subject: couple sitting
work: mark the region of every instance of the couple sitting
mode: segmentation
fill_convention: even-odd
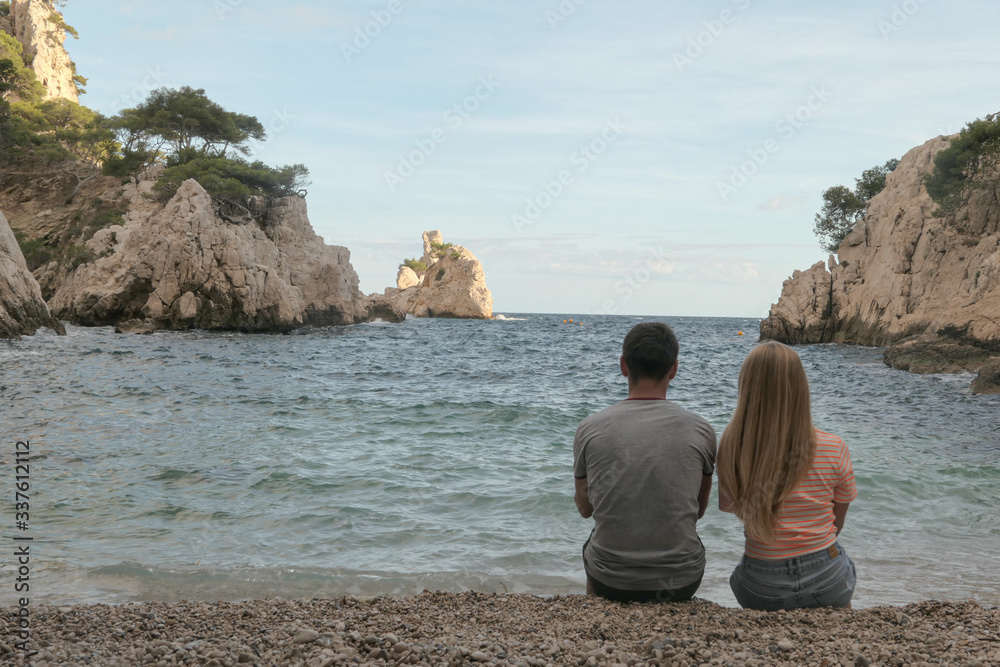
[[[692,598],[702,581],[706,553],[694,527],[707,509],[716,461],[716,434],[706,420],[665,399],[668,386],[677,373],[678,340],[669,326],[662,323],[641,323],[626,335],[620,364],[629,386],[629,398],[582,421],[576,433],[573,452],[577,507],[584,518],[595,517],[595,529],[582,550],[589,592],[616,601],[682,601]],[[808,382],[800,359],[790,347],[769,341],[754,348],[741,366],[736,411],[718,443],[719,508],[735,514],[744,524],[745,553],[729,579],[734,595],[743,607],[764,610],[850,605],[856,581],[854,565],[837,541],[849,504],[857,496],[848,448],[839,437],[816,430],[811,421]]]

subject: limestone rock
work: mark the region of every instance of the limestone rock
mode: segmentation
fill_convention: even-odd
[[[892,346],[884,354],[885,363],[894,368],[920,374],[941,373],[957,373],[977,371],[991,358],[990,352],[982,348],[970,344],[932,338],[906,341]]]
[[[422,261],[429,267],[438,260],[433,251],[433,244],[444,244],[443,234],[438,230],[426,231],[422,234],[423,241],[423,252]]]
[[[9,338],[33,334],[41,327],[48,327],[61,334],[65,333],[63,326],[53,317],[42,297],[39,285],[28,269],[14,234],[2,212],[0,212],[0,338]]]
[[[24,55],[31,58],[31,66],[39,81],[46,87],[46,99],[62,98],[75,102],[80,101],[76,85],[73,79],[74,74],[71,60],[64,46],[66,35],[65,31],[50,20],[51,15],[58,12],[50,0],[12,0],[10,7],[10,22],[13,34],[24,47]]]
[[[761,324],[761,337],[791,344],[815,342],[827,342],[832,334],[832,329],[829,325],[830,312],[832,304],[832,287],[831,274],[827,271],[823,262],[819,262],[805,272],[795,271],[790,279],[785,281],[778,304],[772,306],[770,317]]]
[[[920,344],[888,354],[887,361],[923,372],[974,370],[992,354],[1000,354],[1000,188],[995,184],[976,190],[966,206],[949,217],[934,216],[936,206],[923,187],[923,178],[932,168],[935,154],[949,145],[949,138],[939,137],[907,152],[894,172],[887,176],[885,189],[871,200],[866,216],[845,239],[839,249],[839,263],[831,260],[829,272],[819,264],[805,272],[796,272],[783,288],[781,297],[761,326],[761,337],[793,343],[843,342],[872,345],[889,345],[920,340]],[[820,296],[830,284],[828,301]],[[938,353],[928,352],[936,345]]]
[[[420,279],[414,270],[406,266],[401,266],[397,276],[397,289],[404,290],[409,288],[418,286],[420,283]]]
[[[406,320],[406,312],[399,307],[395,302],[383,296],[374,295],[370,299],[365,318],[368,321],[381,321],[393,323],[398,323]]]
[[[422,277],[403,266],[397,278],[397,288],[387,288],[382,298],[391,303],[404,312],[419,317],[471,319],[493,319],[492,295],[487,286],[482,265],[472,252],[462,246],[453,246],[442,252],[434,251],[431,243],[443,244],[443,237],[439,231],[431,231],[423,233],[424,255],[422,260],[429,267]],[[409,271],[417,281],[415,282],[403,271]]]
[[[415,315],[438,318],[491,319],[493,314],[492,308],[493,298],[486,285],[484,271],[480,262],[466,247],[454,246],[445,256],[429,267],[419,287],[417,287],[412,311]]]
[[[977,377],[972,386],[972,392],[975,394],[1000,394],[1000,357],[994,357],[982,366]]]
[[[256,331],[284,331],[307,325],[343,325],[365,321],[372,306],[360,291],[347,248],[325,245],[309,224],[305,200],[294,196],[275,201],[264,224],[230,224],[216,217],[211,198],[195,180],[187,180],[165,207],[141,196],[152,184],[145,180],[128,186],[131,202],[125,224],[103,229],[88,242],[88,248],[99,258],[78,268],[59,282],[49,306],[62,317],[83,325],[117,325],[120,331],[147,332],[158,329],[192,329]]]

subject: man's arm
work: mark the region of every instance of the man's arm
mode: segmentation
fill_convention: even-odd
[[[698,515],[698,519],[701,519],[704,515],[707,509],[712,486],[713,477],[710,473],[709,475],[703,475],[701,486],[698,496],[699,510]]]
[[[587,478],[575,478],[575,502],[581,516],[586,519],[593,515],[594,509],[589,499],[589,488]]]
[[[842,503],[834,502],[833,510],[834,514],[834,525],[837,535],[839,535],[844,526],[847,512],[849,507],[849,503]]]

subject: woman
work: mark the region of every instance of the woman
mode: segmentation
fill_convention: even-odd
[[[772,341],[757,346],[745,359],[739,375],[738,400],[734,416],[720,439],[718,462],[721,511],[734,513],[744,522],[745,554],[729,580],[737,601],[745,608],[772,610],[822,606],[849,607],[856,581],[855,566],[836,539],[843,527],[849,503],[857,496],[849,451],[840,437],[814,429],[811,417],[808,382],[799,356],[788,346]]]

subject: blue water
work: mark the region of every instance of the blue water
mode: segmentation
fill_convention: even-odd
[[[110,330],[70,327],[66,338],[46,333],[0,344],[0,542],[26,533],[14,529],[13,442],[31,439],[31,477],[32,601],[52,603],[403,594],[429,589],[554,593],[583,592],[580,551],[592,524],[577,515],[572,498],[572,437],[579,420],[625,396],[625,385],[616,368],[620,340],[639,317],[584,317],[582,324],[563,324],[564,315],[525,315],[497,321],[414,320],[272,336],[193,332],[121,337]],[[851,506],[842,540],[859,568],[856,606],[905,603],[928,598],[1000,601],[1000,396],[971,397],[967,376],[916,376],[888,369],[879,349],[828,345],[799,348],[812,384],[815,422],[844,437],[852,452],[861,497]],[[756,341],[757,320],[670,318],[682,343],[681,366],[668,397],[707,417],[720,434],[734,406],[738,365]],[[727,578],[743,547],[738,522],[716,511],[714,506],[699,526],[709,563],[700,597],[735,606]],[[0,605],[13,602],[14,558],[0,548]]]

